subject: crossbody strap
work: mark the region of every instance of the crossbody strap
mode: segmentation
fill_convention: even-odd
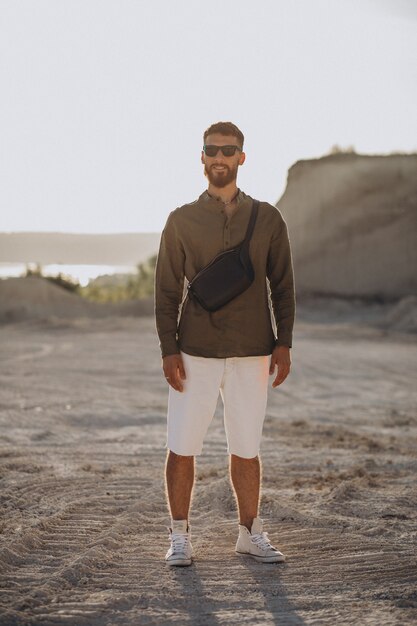
[[[253,200],[252,208],[250,217],[245,237],[241,245],[244,246],[248,246],[253,233],[258,213],[259,205],[260,204],[258,200]]]

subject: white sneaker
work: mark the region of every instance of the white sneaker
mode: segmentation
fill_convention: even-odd
[[[250,533],[244,525],[239,525],[239,535],[235,549],[238,555],[248,555],[258,561],[266,563],[285,562],[285,556],[270,543],[266,532],[262,532],[262,520],[259,518],[254,518]]]
[[[169,528],[171,544],[171,546],[164,559],[169,566],[187,566],[192,564],[192,547],[190,539],[190,529],[187,524],[187,520],[172,520],[171,524],[173,528]]]

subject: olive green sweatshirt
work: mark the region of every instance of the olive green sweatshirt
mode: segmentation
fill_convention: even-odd
[[[291,252],[286,224],[279,210],[264,201],[260,203],[257,220],[250,244],[250,255],[255,273],[255,280],[247,290],[216,312],[207,312],[197,301],[186,296],[186,284],[218,254],[241,243],[245,236],[252,206],[252,198],[239,190],[237,208],[231,217],[227,217],[223,202],[212,197],[206,191],[194,202],[181,206],[170,213],[161,237],[155,280],[155,309],[157,330],[163,356],[184,352],[194,356],[223,358],[237,356],[270,355],[275,345],[291,346],[295,311],[295,298]]]

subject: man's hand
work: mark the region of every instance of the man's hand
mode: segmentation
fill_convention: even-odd
[[[163,357],[163,369],[165,377],[170,386],[177,391],[182,392],[183,388],[182,380],[186,380],[186,376],[185,372],[182,358],[180,354],[175,354]]]
[[[290,348],[286,346],[276,346],[273,351],[271,356],[271,360],[269,373],[272,375],[275,373],[275,369],[277,366],[277,374],[272,384],[273,389],[274,388],[281,384],[285,380],[288,375],[290,371],[291,363],[290,352]]]

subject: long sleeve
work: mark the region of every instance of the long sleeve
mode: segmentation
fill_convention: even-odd
[[[295,296],[293,270],[291,251],[287,228],[286,224],[281,215],[279,215],[280,223],[273,235],[269,252],[267,274],[269,280],[271,293],[272,307],[277,329],[277,338],[276,345],[292,346],[292,335],[294,323],[295,311]]]
[[[155,280],[155,307],[156,325],[163,357],[180,352],[177,341],[177,329],[179,310],[182,301],[184,281],[184,252],[180,240],[177,234],[172,212],[162,233],[156,267]]]

